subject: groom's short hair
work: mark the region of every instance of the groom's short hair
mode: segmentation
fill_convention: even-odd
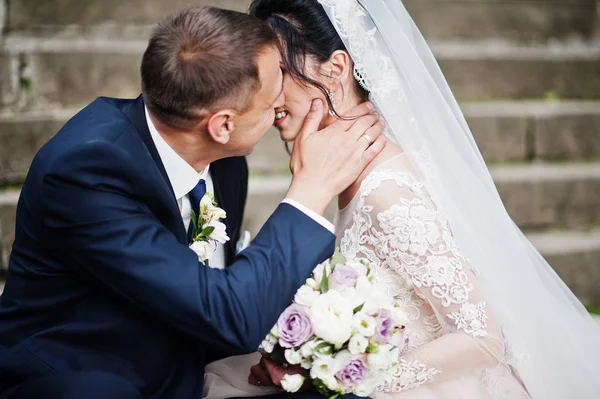
[[[142,90],[144,100],[151,113],[161,122],[170,126],[183,129],[194,124],[209,112],[221,108],[233,108],[242,113],[251,106],[252,93],[258,90],[261,84],[256,58],[268,45],[277,46],[277,36],[265,22],[247,14],[206,6],[192,6],[179,10],[160,23],[153,33],[141,64]]]

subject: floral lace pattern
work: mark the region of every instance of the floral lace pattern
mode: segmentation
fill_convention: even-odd
[[[378,391],[393,392],[398,392],[413,388],[431,381],[440,371],[433,368],[428,368],[427,366],[416,361],[411,362],[407,362],[401,359],[394,380],[386,385],[377,388]]]
[[[476,305],[469,303],[463,304],[459,312],[455,312],[448,315],[449,318],[455,321],[457,328],[464,330],[467,333],[477,337],[482,337],[487,335],[486,326],[486,320],[488,317],[485,311],[485,302],[481,302]]]
[[[470,302],[474,287],[472,280],[474,276],[467,260],[460,252],[454,240],[447,218],[435,205],[428,194],[425,184],[410,172],[391,169],[375,169],[362,183],[351,211],[351,220],[339,242],[340,250],[349,258],[365,258],[374,265],[375,278],[386,285],[395,296],[398,305],[406,311],[411,322],[406,328],[409,339],[409,351],[421,347],[449,331],[458,330],[474,338],[487,337],[487,324],[486,303],[482,301]],[[397,392],[413,388],[433,380],[435,376],[444,372],[415,361],[407,362],[402,359],[394,378],[388,385],[379,388],[383,392]],[[405,194],[396,196],[385,207],[378,204],[381,192],[393,187]],[[433,299],[437,305],[428,313],[422,313]]]

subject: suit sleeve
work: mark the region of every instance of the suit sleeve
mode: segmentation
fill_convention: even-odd
[[[173,233],[164,227],[141,196],[139,187],[144,186],[144,173],[128,154],[113,144],[96,142],[77,147],[53,162],[42,183],[43,210],[42,221],[49,246],[74,273],[100,284],[134,305],[208,345],[235,355],[254,351],[315,266],[333,253],[335,236],[290,205],[283,204],[278,207],[254,240],[252,246],[239,255],[232,266],[224,270],[211,269],[198,262],[196,255],[186,246],[179,243]]]

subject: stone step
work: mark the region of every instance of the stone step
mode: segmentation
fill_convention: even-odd
[[[527,236],[549,262],[557,273],[584,304],[600,304],[600,260],[600,229],[596,228],[588,231],[560,231],[547,233],[531,234]]]
[[[568,0],[564,1],[548,0],[524,0],[510,1],[488,0],[403,0],[405,5],[423,34],[428,38],[466,38],[499,37],[512,40],[538,42],[554,39],[561,39],[577,37],[589,38],[593,35],[598,21],[596,15],[597,5],[595,0]]]
[[[8,260],[14,238],[14,230],[16,215],[16,209],[19,193],[18,191],[7,191],[3,192],[0,192],[0,278],[4,275],[8,264]]]
[[[404,0],[404,3],[425,36],[429,38],[463,38],[500,37],[513,40],[544,41],[549,39],[588,38],[593,34],[596,21],[596,0],[570,0],[566,1],[542,0],[499,1],[495,0]],[[164,1],[160,0],[129,0],[125,2],[117,0],[90,0],[82,3],[72,0],[47,0],[41,3],[37,0],[21,0],[8,3],[7,29],[11,31],[22,30],[37,32],[51,30],[66,30],[81,26],[88,30],[90,26],[104,29],[114,34],[114,29],[121,30],[123,26],[133,26],[142,27],[155,24],[172,11],[190,3],[185,0]],[[195,4],[206,4],[243,11],[247,9],[248,0],[201,0]]]
[[[520,227],[527,229],[540,229],[560,227],[584,227],[600,222],[600,203],[598,199],[600,195],[600,162],[589,162],[591,163],[538,164],[519,166],[511,166],[507,165],[491,168],[491,172],[505,206],[511,216]]]
[[[97,96],[129,97],[136,96],[140,90],[139,64],[146,45],[146,39],[119,39],[103,38],[96,35],[34,37],[15,34],[7,37],[0,55],[0,72],[5,78],[1,87],[0,100],[6,105],[18,103],[57,104],[64,107],[81,107]],[[540,46],[512,44],[500,41],[478,42],[431,42],[432,48],[457,98],[464,100],[474,100],[542,98],[548,94],[561,98],[592,99],[600,97],[600,41],[589,43],[563,43]]]
[[[600,222],[600,162],[582,163],[511,165],[494,166],[490,169],[506,208],[513,219],[522,229],[542,229],[562,227],[583,227]],[[290,176],[254,176],[250,181],[248,207],[252,212],[247,217],[247,228],[254,232],[263,224],[285,194],[289,184]],[[336,211],[333,203],[329,208],[327,216],[331,219]]]
[[[484,157],[491,165],[500,162],[524,162],[532,160],[556,161],[600,160],[600,101],[563,101],[559,102],[531,101],[527,102],[508,102],[464,103],[462,107]],[[22,182],[34,154],[76,111],[72,109],[47,110],[0,114],[0,184]],[[279,174],[288,172],[289,156],[285,150],[277,131],[273,129],[267,133],[249,158],[251,170],[259,174]]]
[[[245,11],[250,1],[246,0],[202,0],[194,2],[187,0],[173,0],[169,1],[155,0],[129,0],[125,1],[115,0],[90,0],[83,2],[72,0],[45,0],[41,2],[37,0],[22,0],[9,2],[7,9],[7,21],[6,28],[10,31],[20,30],[33,31],[56,31],[62,29],[72,29],[78,26],[98,26],[108,31],[126,26],[146,26],[156,24],[174,10],[193,4],[204,4],[241,11]]]

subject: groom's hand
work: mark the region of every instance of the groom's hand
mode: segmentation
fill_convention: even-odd
[[[286,197],[292,199],[322,215],[330,201],[351,185],[385,146],[385,140],[383,134],[384,126],[377,115],[372,113],[372,104],[364,103],[349,111],[349,120],[339,120],[321,130],[318,129],[323,116],[324,108],[321,100],[314,100],[310,111],[305,120],[304,124],[295,141],[290,166],[293,176],[292,183]]]

